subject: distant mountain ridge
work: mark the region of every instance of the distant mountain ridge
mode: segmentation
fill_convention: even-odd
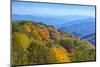
[[[82,16],[78,15],[74,16],[73,15],[58,17],[51,17],[39,16],[25,15],[21,15],[13,14],[12,16],[12,20],[16,21],[19,20],[17,21],[28,20],[38,22],[42,22],[48,25],[51,25],[55,27],[55,28],[60,30],[64,32],[67,32],[73,35],[78,36],[81,38],[91,34],[95,33],[95,18],[87,16]]]
[[[83,39],[83,37],[85,37],[84,39],[87,39],[88,37],[86,38],[86,36],[90,35],[90,34],[94,34],[97,31],[95,30],[95,19],[93,18],[84,19],[84,20],[76,20],[76,21],[72,21],[71,23],[67,24],[60,25],[59,28],[61,31],[64,31],[64,32],[69,32],[70,34],[73,34],[74,36],[80,36],[80,38],[82,38]],[[94,42],[93,41],[90,41],[91,43],[95,44],[95,41]],[[95,40],[95,37],[94,40]],[[89,40],[88,40],[89,41]]]
[[[85,16],[77,15],[73,15],[61,16],[57,17],[59,16],[52,16],[54,17],[50,16],[40,16],[26,15],[21,15],[13,14],[12,16],[12,20],[16,21],[17,20],[21,21],[24,20],[29,20],[38,22],[42,22],[46,24],[53,25],[53,26],[58,25],[64,24],[69,22],[77,20],[81,20],[85,19],[90,18],[90,16]],[[91,18],[92,18],[93,17],[91,17]]]
[[[91,33],[95,33],[95,20],[93,19],[85,19],[87,20],[74,21],[73,20],[72,24],[70,24],[66,25],[68,24],[62,25],[61,29],[60,27],[59,29],[63,31],[72,33],[77,32],[81,32],[79,33],[84,32],[84,34],[87,33],[85,34]]]

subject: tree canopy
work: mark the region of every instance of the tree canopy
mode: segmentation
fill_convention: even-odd
[[[43,24],[42,22],[40,23],[29,21],[13,21],[12,26],[12,65],[19,65],[36,64],[53,63],[71,62],[82,61],[92,61],[96,60],[95,57],[96,57],[95,54],[95,46],[87,41],[86,40],[82,40],[78,37],[71,36],[71,34],[64,32],[58,30],[53,27],[54,26]]]

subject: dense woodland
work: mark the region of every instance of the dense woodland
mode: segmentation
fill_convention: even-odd
[[[95,55],[95,46],[90,43],[89,42],[85,40],[81,40],[80,37],[76,36],[76,37],[71,35],[71,34],[63,32],[61,32],[61,31],[54,28],[53,26],[44,24],[41,22],[24,21],[12,21],[12,65],[19,65],[36,64],[43,64],[48,63],[46,64],[53,63],[64,63],[71,62],[88,61],[92,61],[96,60]]]

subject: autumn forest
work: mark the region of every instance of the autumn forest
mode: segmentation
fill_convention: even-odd
[[[66,32],[63,32],[57,29],[50,25],[45,24],[41,22],[27,21],[12,21],[12,65],[19,65],[36,64],[43,64],[60,63],[66,63],[73,62],[90,61],[94,61],[96,60],[95,51],[95,46],[89,42],[85,40],[81,40],[80,37],[76,36],[72,36],[72,35]]]

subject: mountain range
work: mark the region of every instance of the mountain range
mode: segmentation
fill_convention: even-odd
[[[91,34],[96,33],[95,28],[96,24],[95,26],[96,22],[95,24],[95,18],[88,16],[73,15],[65,16],[58,17],[54,16],[56,17],[52,17],[48,16],[50,17],[40,16],[26,15],[21,15],[13,14],[12,16],[12,20],[16,21],[29,20],[37,22],[42,22],[48,25],[51,25],[60,30],[64,32],[70,33],[71,34],[75,36],[79,36],[82,40],[82,38]],[[94,36],[94,40],[93,37],[91,41],[89,40],[87,41],[89,41],[94,44],[95,44],[95,38]],[[95,34],[93,35],[95,36]],[[87,39],[86,37],[85,39]]]

